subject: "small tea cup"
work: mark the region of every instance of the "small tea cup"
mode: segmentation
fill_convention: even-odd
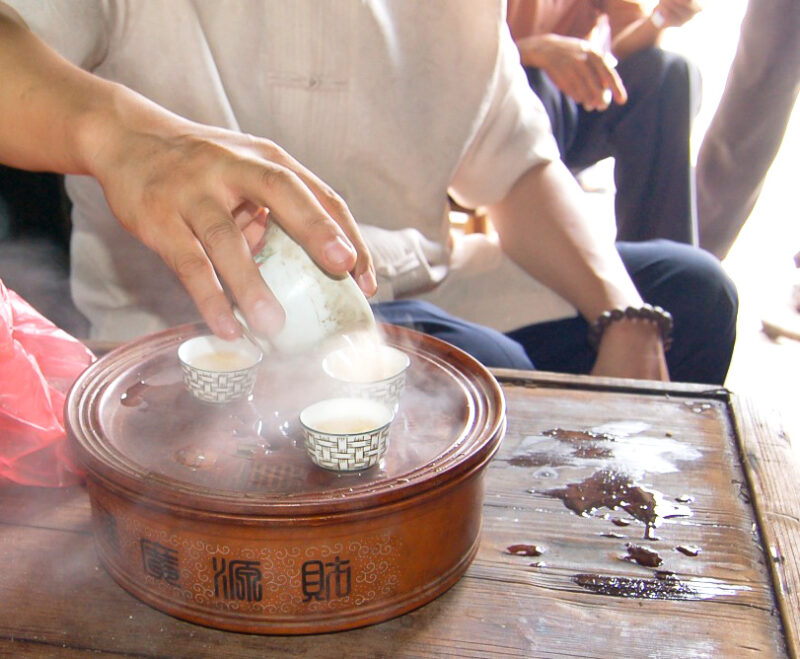
[[[178,358],[182,368],[184,384],[193,396],[205,402],[218,403],[226,403],[251,394],[254,386],[258,366],[263,356],[262,351],[250,341],[244,338],[227,341],[212,335],[203,335],[185,341],[178,347]]]
[[[410,357],[400,349],[383,344],[376,344],[363,348],[357,345],[339,349],[330,353],[323,359],[322,366],[324,372],[338,384],[338,388],[344,396],[368,399],[386,403],[396,415],[399,408],[399,403],[405,387],[406,373],[410,365]]]
[[[367,469],[379,463],[386,451],[390,426],[394,417],[393,410],[385,403],[359,398],[332,398],[317,402],[303,409],[300,414],[300,423],[304,430],[306,451],[314,464],[325,469],[348,472]]]

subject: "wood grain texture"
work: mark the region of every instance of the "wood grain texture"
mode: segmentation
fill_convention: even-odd
[[[764,545],[777,590],[792,656],[796,658],[800,647],[800,498],[798,494],[798,479],[800,475],[800,463],[788,437],[777,419],[766,419],[760,409],[747,399],[735,398],[732,403],[738,430],[742,460],[753,492]]]
[[[797,494],[779,430],[740,400],[729,401],[727,392],[686,385],[666,385],[498,371],[508,403],[508,431],[498,454],[488,468],[480,552],[464,577],[453,588],[426,606],[381,624],[342,633],[294,637],[258,636],[223,632],[176,620],[136,600],[114,583],[97,560],[91,536],[88,497],[83,489],[49,490],[4,487],[0,491],[0,655],[76,657],[94,651],[112,656],[173,657],[262,656],[365,657],[774,657],[797,656]],[[628,475],[631,487],[660,494],[663,506],[688,509],[692,516],[662,519],[651,540],[644,540],[645,524],[624,510],[599,507],[579,516],[553,493],[605,469]],[[652,586],[663,569],[685,587],[686,599],[619,597],[592,592],[577,576],[589,574]],[[627,543],[652,549],[664,560],[656,569],[627,560]],[[516,545],[536,546],[540,556],[526,556],[508,550]],[[782,559],[768,564],[761,540]],[[700,548],[696,557],[679,552],[678,546]],[[773,588],[773,569],[782,586]],[[562,429],[562,440],[549,431]]]

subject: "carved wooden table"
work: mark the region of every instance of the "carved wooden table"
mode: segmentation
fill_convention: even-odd
[[[115,583],[97,561],[90,528],[89,501],[84,488],[53,490],[7,486],[0,489],[0,655],[81,657],[93,652],[109,656],[170,657],[230,656],[395,657],[748,657],[798,657],[800,630],[800,496],[796,481],[798,463],[779,427],[730,393],[691,385],[647,383],[496,370],[508,402],[508,431],[498,454],[488,468],[481,549],[465,576],[449,591],[426,606],[382,624],[336,634],[285,637],[238,634],[198,626],[172,618],[138,601]]]

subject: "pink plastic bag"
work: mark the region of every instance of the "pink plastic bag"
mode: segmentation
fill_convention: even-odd
[[[66,393],[79,374],[94,360],[94,356],[85,346],[41,315],[24,300],[0,281],[0,484],[7,481],[26,485],[60,487],[80,482],[82,473],[71,452],[64,428],[64,404]]]

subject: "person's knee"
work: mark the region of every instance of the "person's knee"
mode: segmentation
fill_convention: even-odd
[[[683,268],[675,279],[675,285],[685,293],[675,302],[675,330],[676,340],[684,344],[682,363],[669,364],[676,379],[722,385],[725,380],[735,346],[738,309],[738,296],[736,288],[715,257],[701,249],[694,249],[691,256],[682,263]],[[680,351],[675,355],[676,361],[680,356]]]
[[[674,319],[674,343],[667,357],[671,377],[678,381],[723,384],[730,363],[736,338],[736,323],[738,311],[738,296],[735,285],[714,256],[698,248],[666,240],[653,240],[639,243],[617,243],[620,254],[644,300],[662,307],[671,313]]]
[[[701,86],[701,74],[699,68],[690,60],[681,54],[669,51],[653,46],[636,52],[622,60],[618,66],[619,73],[626,84],[635,84],[634,80],[640,80],[652,88],[653,84],[660,87],[662,93],[672,96],[678,95],[682,97],[691,94],[699,94]]]
[[[660,241],[664,250],[665,265],[664,270],[669,279],[673,307],[677,307],[673,312],[692,317],[692,324],[705,326],[716,331],[729,331],[735,326],[738,310],[738,293],[734,283],[724,270],[716,257],[703,250],[667,241]]]
[[[688,79],[699,74],[699,69],[693,62],[683,55],[679,53],[660,49],[655,49],[658,53],[662,68],[667,71],[683,79]]]
[[[735,284],[723,269],[718,259],[704,250],[691,249],[691,258],[684,262],[685,271],[683,275],[687,282],[687,290],[697,294],[697,305],[703,305],[708,312],[725,317],[731,322],[735,322],[738,309],[738,294]]]
[[[626,57],[619,63],[618,68],[623,72],[629,69],[634,69],[648,76],[656,75],[662,72],[674,70],[679,73],[698,69],[693,63],[680,53],[665,50],[653,45],[652,47],[644,48]]]
[[[663,55],[664,80],[663,87],[666,94],[680,98],[686,97],[689,105],[689,110],[692,117],[696,116],[699,110],[702,93],[702,78],[700,70],[692,61],[677,53],[665,51],[661,51]]]

